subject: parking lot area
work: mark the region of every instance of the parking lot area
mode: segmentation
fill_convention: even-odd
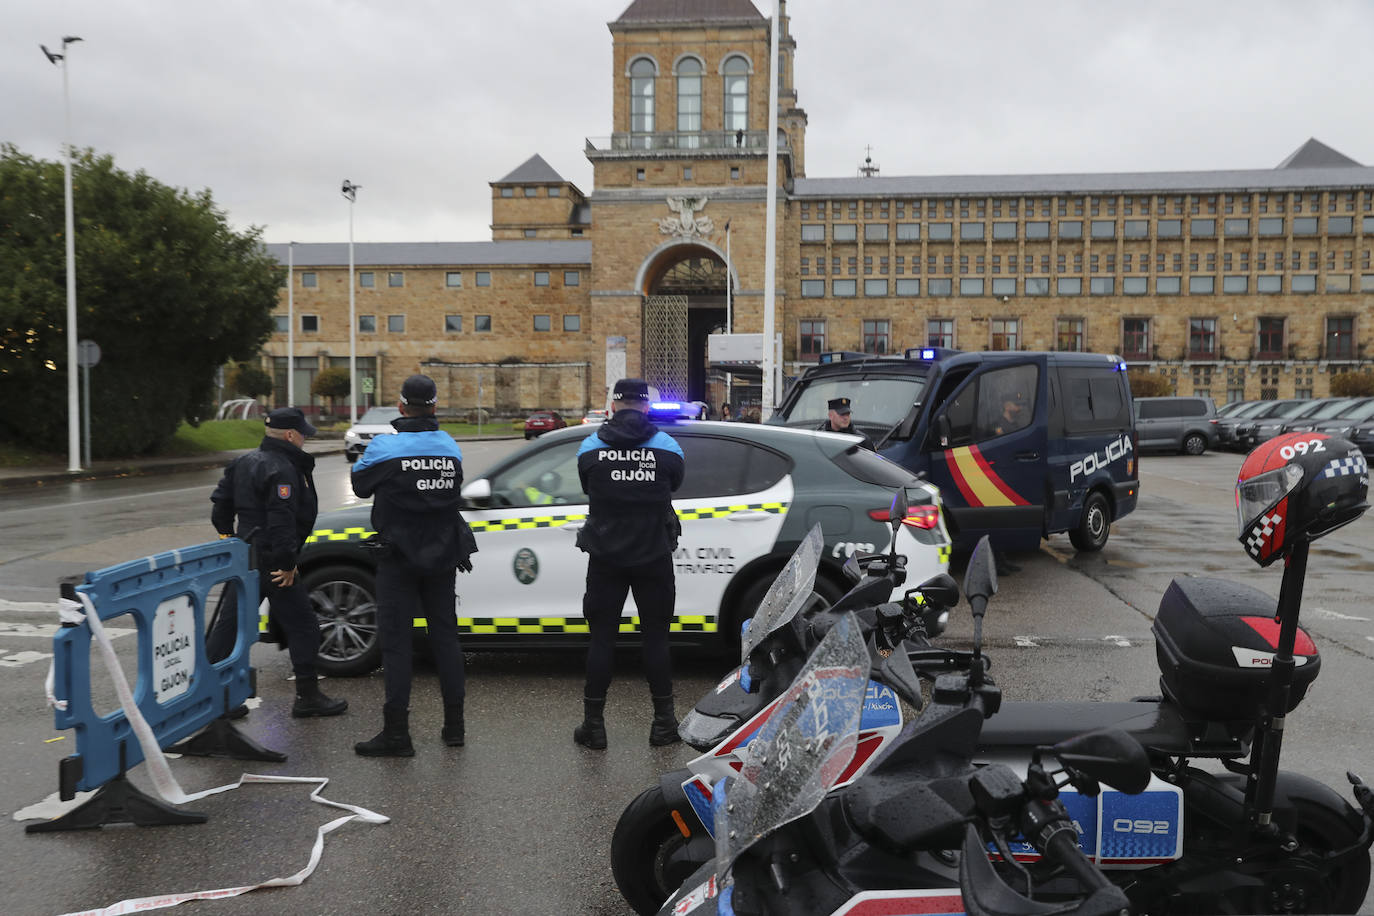
[[[610,749],[598,754],[573,745],[570,734],[581,713],[582,659],[578,652],[489,652],[468,655],[468,746],[447,749],[439,739],[441,710],[433,671],[418,670],[411,725],[417,750],[414,759],[361,759],[351,744],[375,733],[380,724],[381,676],[329,679],[325,692],[349,699],[349,713],[336,719],[292,720],[286,654],[262,644],[253,649],[261,701],[239,725],[258,742],[289,755],[279,764],[184,758],[172,761],[173,772],[188,792],[232,782],[243,772],[329,777],[323,796],[387,815],[387,824],[350,823],[327,837],[317,871],[300,887],[258,891],[243,897],[187,905],[207,914],[424,912],[626,914],[609,872],[609,837],[623,806],[661,773],[693,757],[686,747],[649,748],[650,699],[634,653],[621,655],[607,710]],[[50,487],[43,492],[7,491],[0,507],[0,724],[6,750],[0,843],[6,914],[58,914],[107,906],[127,898],[238,886],[292,874],[306,865],[317,828],[342,813],[311,802],[307,786],[249,786],[187,806],[210,815],[207,824],[27,835],[12,816],[56,791],[58,760],[72,752],[74,735],[55,731],[43,701],[43,680],[50,652],[56,577],[211,538],[208,495],[218,472]],[[1123,699],[1159,691],[1150,623],[1163,591],[1175,576],[1221,576],[1277,595],[1281,570],[1255,567],[1237,541],[1233,482],[1243,456],[1211,451],[1199,456],[1149,455],[1141,459],[1141,496],[1138,510],[1115,526],[1102,553],[1077,555],[1062,535],[1015,559],[1022,570],[1003,577],[985,625],[994,674],[1009,699]],[[1323,654],[1321,678],[1288,723],[1284,765],[1320,779],[1346,797],[1346,769],[1374,778],[1374,733],[1369,727],[1367,685],[1374,681],[1374,625],[1367,598],[1374,585],[1374,519],[1365,518],[1317,543],[1312,552],[1302,620]],[[730,660],[696,655],[675,659],[679,715],[729,668]],[[316,474],[324,506],[349,502],[344,458],[321,458]],[[471,475],[519,443],[484,443],[466,452]],[[966,647],[972,630],[965,605],[955,611],[946,640]],[[130,777],[147,788],[143,766]]]

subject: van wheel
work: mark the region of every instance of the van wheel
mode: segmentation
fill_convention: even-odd
[[[1183,450],[1186,454],[1195,456],[1203,454],[1206,450],[1207,443],[1205,437],[1198,433],[1191,433],[1184,439],[1183,446]]]
[[[1095,552],[1101,550],[1108,540],[1111,518],[1109,505],[1104,495],[1096,491],[1089,494],[1084,504],[1081,520],[1078,526],[1069,532],[1071,542],[1076,549],[1083,552]]]

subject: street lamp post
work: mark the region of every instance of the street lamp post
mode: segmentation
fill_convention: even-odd
[[[61,66],[63,77],[63,95],[65,134],[64,139],[64,191],[67,301],[67,372],[69,471],[80,471],[80,450],[76,296],[71,134],[67,50],[69,45],[83,39],[75,36],[63,36],[60,54],[39,45],[52,64]]]
[[[288,303],[287,380],[287,406],[296,406],[294,394],[294,248],[295,242],[291,240],[288,244]]]
[[[349,295],[349,329],[350,425],[356,425],[357,419],[356,343],[355,290],[356,283],[354,273],[353,205],[356,199],[356,191],[362,187],[344,179],[342,186],[342,194],[349,202],[349,268],[348,273]]]
[[[727,239],[726,258],[726,305],[727,311],[726,332],[727,336],[732,334],[732,270],[730,220],[726,221],[725,227]],[[732,394],[732,374],[727,368],[726,373],[726,402],[731,404]]]

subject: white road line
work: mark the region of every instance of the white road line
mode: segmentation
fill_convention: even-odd
[[[51,639],[61,628],[60,624],[55,623],[37,624],[22,622],[0,621],[0,638],[7,637],[18,637]],[[136,633],[136,628],[106,626],[105,631],[111,638]]]
[[[1013,636],[1015,643],[1018,648],[1038,648],[1039,646],[1034,637],[1024,636]]]
[[[24,651],[5,656],[0,656],[0,667],[19,667],[52,658],[52,654],[33,651]]]
[[[1368,622],[1371,618],[1360,616],[1348,615],[1324,608],[1315,607],[1310,610],[1318,616],[1334,619],[1361,622]]]

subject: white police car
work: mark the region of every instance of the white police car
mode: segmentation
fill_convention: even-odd
[[[905,487],[911,510],[898,532],[898,551],[908,557],[908,586],[947,570],[950,546],[937,489],[900,466],[854,445],[853,436],[756,424],[668,421],[659,423],[683,447],[686,476],[673,502],[683,525],[675,560],[677,596],[672,641],[724,649],[738,642],[740,623],[752,614],[776,573],[812,525],[821,522],[826,548],[815,591],[832,602],[848,588],[840,567],[853,552],[887,550],[891,536],[886,514],[896,487]],[[590,432],[585,426],[551,431],[463,486],[464,512],[479,545],[471,573],[457,575],[456,612],[464,649],[584,645],[589,631],[581,610],[587,557],[575,547],[576,532],[585,521],[588,507],[577,474],[577,449]],[[320,668],[330,674],[365,674],[381,662],[375,622],[374,560],[361,541],[371,534],[368,505],[321,514],[299,560],[321,627]],[[627,642],[637,639],[638,623],[632,598],[627,601],[620,632]]]

